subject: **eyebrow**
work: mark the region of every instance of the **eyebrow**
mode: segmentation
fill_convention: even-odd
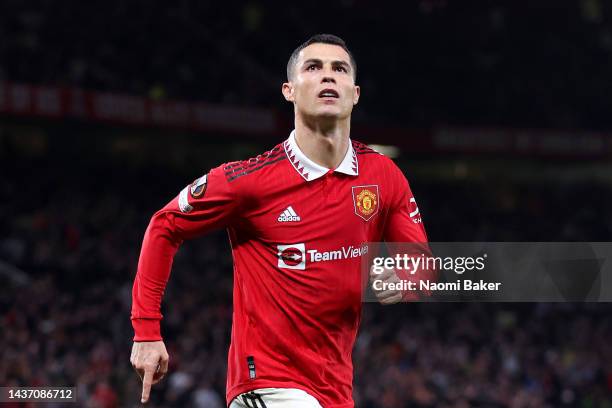
[[[335,60],[330,63],[335,66],[344,66],[349,72],[351,69],[351,65],[345,61],[343,60]],[[312,58],[305,61],[304,60],[303,66],[313,63],[320,64],[324,63],[321,59]]]

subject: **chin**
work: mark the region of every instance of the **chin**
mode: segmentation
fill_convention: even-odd
[[[315,116],[323,118],[332,118],[339,119],[345,116],[341,110],[337,109],[337,107],[330,106],[322,109],[320,109],[316,112]]]
[[[309,112],[303,112],[304,115],[312,120],[334,121],[344,119],[350,116],[350,111],[348,114],[343,110],[333,106],[326,107],[321,107],[313,110]]]

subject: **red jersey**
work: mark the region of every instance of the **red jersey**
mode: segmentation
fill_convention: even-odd
[[[233,324],[228,360],[227,403],[241,393],[260,388],[299,388],[316,397],[324,408],[352,408],[352,351],[360,321],[362,292],[361,258],[367,250],[366,242],[427,242],[426,236],[416,204],[406,179],[393,161],[360,143],[351,140],[344,161],[333,171],[311,161],[300,151],[292,132],[288,139],[271,150],[250,160],[223,164],[184,188],[179,195],[153,216],[145,234],[133,290],[132,319],[136,341],[160,340],[160,305],[174,255],[182,242],[221,227],[228,228],[234,262]]]

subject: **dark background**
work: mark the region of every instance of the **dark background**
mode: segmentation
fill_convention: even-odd
[[[612,229],[611,106],[612,9],[605,1],[469,1],[419,0],[402,4],[353,0],[324,3],[154,1],[104,2],[4,0],[0,8],[0,386],[78,386],[79,407],[137,406],[141,387],[129,362],[132,332],[129,320],[131,288],[142,237],[150,216],[190,182],[221,162],[249,158],[285,139],[291,129],[292,111],[279,92],[291,50],[316,32],[331,32],[344,38],[357,58],[362,97],[353,115],[353,138],[369,143],[387,143],[399,148],[396,160],[409,179],[431,241],[609,241]],[[367,305],[355,352],[355,399],[358,407],[612,407],[612,310],[609,304],[452,304]],[[164,303],[163,334],[172,359],[169,377],[153,389],[151,406],[222,407],[224,401],[226,358],[231,320],[232,261],[226,234],[222,231],[186,244],[177,255]],[[206,127],[123,122],[70,114],[43,115],[34,108],[18,111],[3,91],[17,85],[129,95],[162,104],[166,101],[207,102],[210,106],[261,111],[275,119],[270,131],[237,131],[228,124]],[[539,149],[492,148],[482,143],[458,150],[432,141],[445,129],[463,140],[479,133],[485,142],[501,132],[528,132],[536,144],[552,134],[565,136],[572,146],[559,151],[544,142]],[[602,140],[601,148],[587,148],[593,134]]]

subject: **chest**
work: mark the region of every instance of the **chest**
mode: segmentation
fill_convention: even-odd
[[[261,189],[261,194],[254,200],[252,208],[247,217],[250,229],[258,239],[270,243],[315,242],[323,246],[335,247],[339,244],[359,244],[364,242],[381,240],[386,211],[385,200],[385,188],[376,177],[355,177],[334,173],[329,173],[313,181],[298,180],[294,182],[274,185],[265,189]]]

